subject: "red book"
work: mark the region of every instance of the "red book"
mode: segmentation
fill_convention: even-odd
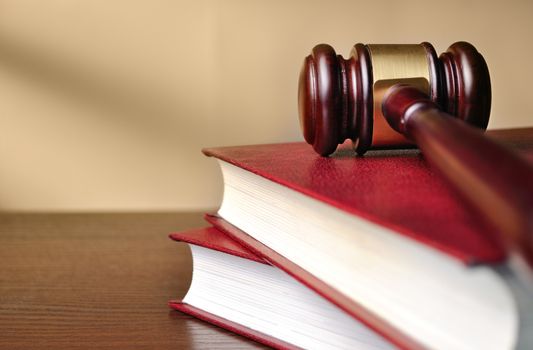
[[[170,234],[170,239],[188,243],[191,247],[193,255],[193,279],[189,291],[183,300],[173,300],[168,303],[170,307],[277,349],[320,348],[390,349],[394,347],[361,323],[351,319],[339,310],[276,268],[272,266],[231,239],[217,229],[209,227]],[[298,312],[291,312],[291,307]]]
[[[409,348],[508,348],[520,342],[516,294],[513,277],[492,268],[493,264],[505,262],[506,253],[499,241],[479,219],[470,215],[470,211],[426,164],[418,150],[373,151],[364,157],[355,157],[350,149],[342,148],[329,158],[318,157],[308,145],[301,143],[214,148],[204,150],[205,154],[219,159],[224,178],[224,199],[217,216],[208,220],[266,260],[295,277],[357,319],[361,320],[400,347]],[[518,144],[527,157],[533,156],[533,139]],[[505,138],[505,132],[492,135]]]

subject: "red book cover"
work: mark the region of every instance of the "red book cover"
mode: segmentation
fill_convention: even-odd
[[[438,175],[434,173],[418,150],[373,151],[362,157],[357,157],[347,144],[329,158],[320,157],[305,143],[276,144],[213,148],[203,149],[205,154],[222,160],[349,213],[366,219],[446,253],[468,263],[500,262],[506,258],[506,252],[487,228],[454,193]],[[520,138],[518,133],[511,139],[505,131],[489,132],[488,135],[518,150],[528,158],[533,159],[533,140]]]
[[[196,229],[181,232],[173,233],[168,236],[175,241],[188,243],[215,250],[229,254],[267,264],[263,259],[252,253],[248,250],[216,229],[211,227]],[[297,347],[239,324],[217,316],[188,304],[184,303],[180,300],[171,300],[168,304],[171,308],[185,313],[202,320],[271,347],[284,350],[289,350],[298,349]]]
[[[363,218],[444,253],[467,264],[503,262],[506,257],[505,250],[480,220],[470,215],[470,210],[427,164],[418,150],[373,151],[363,157],[356,157],[346,144],[330,158],[318,157],[309,146],[303,143],[281,144],[213,148],[202,150],[205,154],[219,159],[353,215]],[[216,215],[206,215],[207,221],[245,246],[256,255],[283,270],[349,314],[367,325],[399,347],[412,349],[424,347],[417,340],[405,334],[364,307],[356,300],[349,298],[288,259]],[[516,133],[509,139],[507,131],[499,131],[488,134],[515,149],[533,161],[533,140]]]

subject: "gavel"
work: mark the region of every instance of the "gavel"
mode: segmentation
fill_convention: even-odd
[[[327,44],[316,45],[305,59],[300,75],[298,98],[300,123],[305,139],[319,155],[326,156],[332,154],[338,145],[350,138],[356,151],[360,156],[370,149],[397,148],[418,146],[424,156],[481,218],[491,225],[509,251],[509,263],[531,282],[533,267],[533,166],[518,154],[483,135],[489,121],[491,102],[491,88],[489,72],[485,60],[472,44],[464,42],[454,43],[439,57],[431,44],[426,42],[413,45],[354,45],[349,58],[345,59]]]

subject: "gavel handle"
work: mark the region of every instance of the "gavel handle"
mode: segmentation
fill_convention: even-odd
[[[483,218],[496,229],[502,241],[509,249],[511,253],[518,253],[529,268],[529,275],[533,270],[533,165],[519,155],[485,136],[483,132],[454,117],[441,111],[425,94],[413,87],[405,85],[396,85],[389,89],[382,105],[384,114],[391,126],[416,143],[425,157],[438,171]]]

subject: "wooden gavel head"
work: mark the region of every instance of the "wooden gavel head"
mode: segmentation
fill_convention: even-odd
[[[362,154],[370,148],[395,148],[407,146],[411,143],[400,133],[390,126],[383,114],[383,105],[386,93],[393,85],[408,84],[422,91],[445,112],[481,129],[485,129],[488,123],[491,101],[491,92],[489,72],[483,56],[470,44],[465,42],[456,42],[438,57],[432,45],[428,43],[409,45],[373,45],[355,44],[349,58],[345,59],[327,44],[316,45],[305,59],[300,75],[298,96],[300,124],[306,141],[311,144],[317,153],[324,156],[333,153],[338,145],[350,138],[357,153]]]

